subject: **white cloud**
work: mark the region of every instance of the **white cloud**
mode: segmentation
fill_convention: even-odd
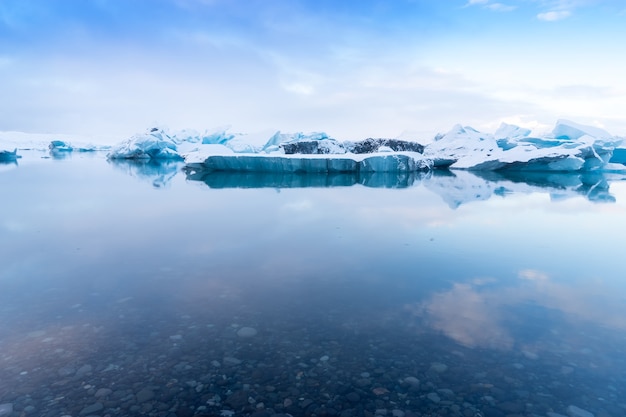
[[[516,6],[501,4],[503,3],[494,3],[490,4],[487,4],[486,7],[491,10],[495,11],[504,12],[510,12],[516,10],[517,8]]]
[[[477,6],[482,6],[482,7],[493,11],[504,12],[509,12],[518,8],[515,6],[509,5],[497,2],[493,3],[489,2],[492,0],[469,0],[464,7]]]
[[[539,13],[537,16],[538,19],[544,21],[550,21],[548,22],[555,21],[565,19],[571,16],[571,11],[567,10],[555,10],[547,12]]]

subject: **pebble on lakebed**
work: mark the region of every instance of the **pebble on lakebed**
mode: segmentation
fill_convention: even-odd
[[[237,335],[242,338],[251,338],[257,335],[259,332],[255,329],[251,327],[242,327],[237,331]]]

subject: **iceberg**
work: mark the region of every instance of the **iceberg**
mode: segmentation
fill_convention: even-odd
[[[266,152],[270,152],[278,150],[279,148],[287,146],[287,149],[290,149],[290,145],[301,143],[310,143],[317,147],[321,144],[321,148],[329,148],[329,152],[322,151],[318,153],[344,153],[346,152],[341,150],[341,145],[338,145],[337,152],[332,152],[333,144],[338,142],[323,132],[315,132],[307,134],[302,132],[292,133],[282,133],[278,131],[267,140],[262,149]],[[307,153],[295,151],[291,153]]]
[[[222,148],[207,148],[205,144],[185,154],[185,162],[190,169],[232,172],[299,172],[322,173],[351,172],[415,172],[433,169],[458,169],[478,171],[510,171],[589,172],[599,170],[622,171],[626,169],[610,163],[614,150],[623,140],[601,129],[564,120],[559,120],[550,134],[534,137],[529,129],[503,123],[494,134],[484,133],[467,126],[456,125],[448,133],[437,136],[433,142],[427,145],[395,139],[377,139],[369,138],[359,142],[340,142],[323,133],[304,134],[300,133],[288,134],[277,132],[263,145],[257,144],[246,149],[246,155],[242,156],[241,146],[233,147],[230,142],[244,139],[239,136],[223,141]]]
[[[182,160],[181,156],[178,152],[176,143],[164,130],[157,128],[152,128],[146,133],[135,135],[113,148],[107,156],[108,159],[152,160]]]
[[[492,134],[481,132],[468,126],[456,125],[447,133],[438,135],[427,146],[399,139],[371,138],[356,142],[340,142],[323,132],[303,133],[287,133],[271,130],[252,134],[232,133],[229,127],[221,127],[201,133],[191,130],[168,133],[165,129],[154,128],[145,133],[136,135],[114,147],[108,155],[109,159],[159,160],[184,160],[187,167],[193,171],[308,173],[416,172],[433,169],[455,169],[478,171],[542,171],[557,172],[626,171],[626,167],[615,162],[626,164],[626,149],[615,151],[623,139],[612,135],[602,129],[559,119],[551,133],[533,137],[530,129],[504,123]]]
[[[323,173],[327,174],[342,173],[393,172],[412,172],[432,169],[432,161],[415,152],[400,152],[356,155],[352,154],[331,155],[323,154],[285,154],[281,153],[265,154],[238,154],[223,145],[210,145],[191,152],[185,156],[185,163],[188,170],[193,171],[252,172],[265,173],[269,172],[280,173]]]
[[[17,149],[12,150],[14,151],[0,149],[0,162],[16,162],[18,158],[21,158],[21,156],[17,154]]]
[[[65,142],[61,140],[52,140],[49,145],[48,147],[51,152],[71,152],[75,149],[67,142]]]
[[[482,133],[470,127],[456,126],[446,134],[436,137],[435,141],[424,148],[424,155],[433,159],[435,167],[448,167],[454,169],[482,170],[562,171],[566,172],[602,170],[610,161],[614,149],[622,142],[621,138],[614,137],[602,129],[582,125],[565,120],[559,120],[551,134],[544,137],[530,137],[530,130],[504,124],[493,134]]]

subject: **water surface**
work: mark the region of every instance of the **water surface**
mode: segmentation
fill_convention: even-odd
[[[580,408],[600,417],[625,415],[626,381],[626,290],[623,273],[623,238],[626,234],[626,183],[617,175],[476,175],[465,172],[353,179],[348,177],[185,175],[180,165],[108,163],[101,154],[73,154],[58,160],[33,151],[17,163],[0,167],[0,366],[0,416],[139,415],[164,416],[224,415],[457,416],[566,416]],[[237,335],[243,326],[257,330],[252,338]]]

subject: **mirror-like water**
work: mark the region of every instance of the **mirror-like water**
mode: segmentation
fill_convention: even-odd
[[[523,416],[626,416],[626,289],[623,264],[623,238],[626,234],[626,181],[612,175],[476,175],[464,172],[406,177],[372,176],[367,178],[185,175],[178,165],[107,163],[101,155],[71,155],[63,159],[42,159],[34,152],[15,164],[0,167],[0,416],[188,416],[249,415],[518,417]]]

